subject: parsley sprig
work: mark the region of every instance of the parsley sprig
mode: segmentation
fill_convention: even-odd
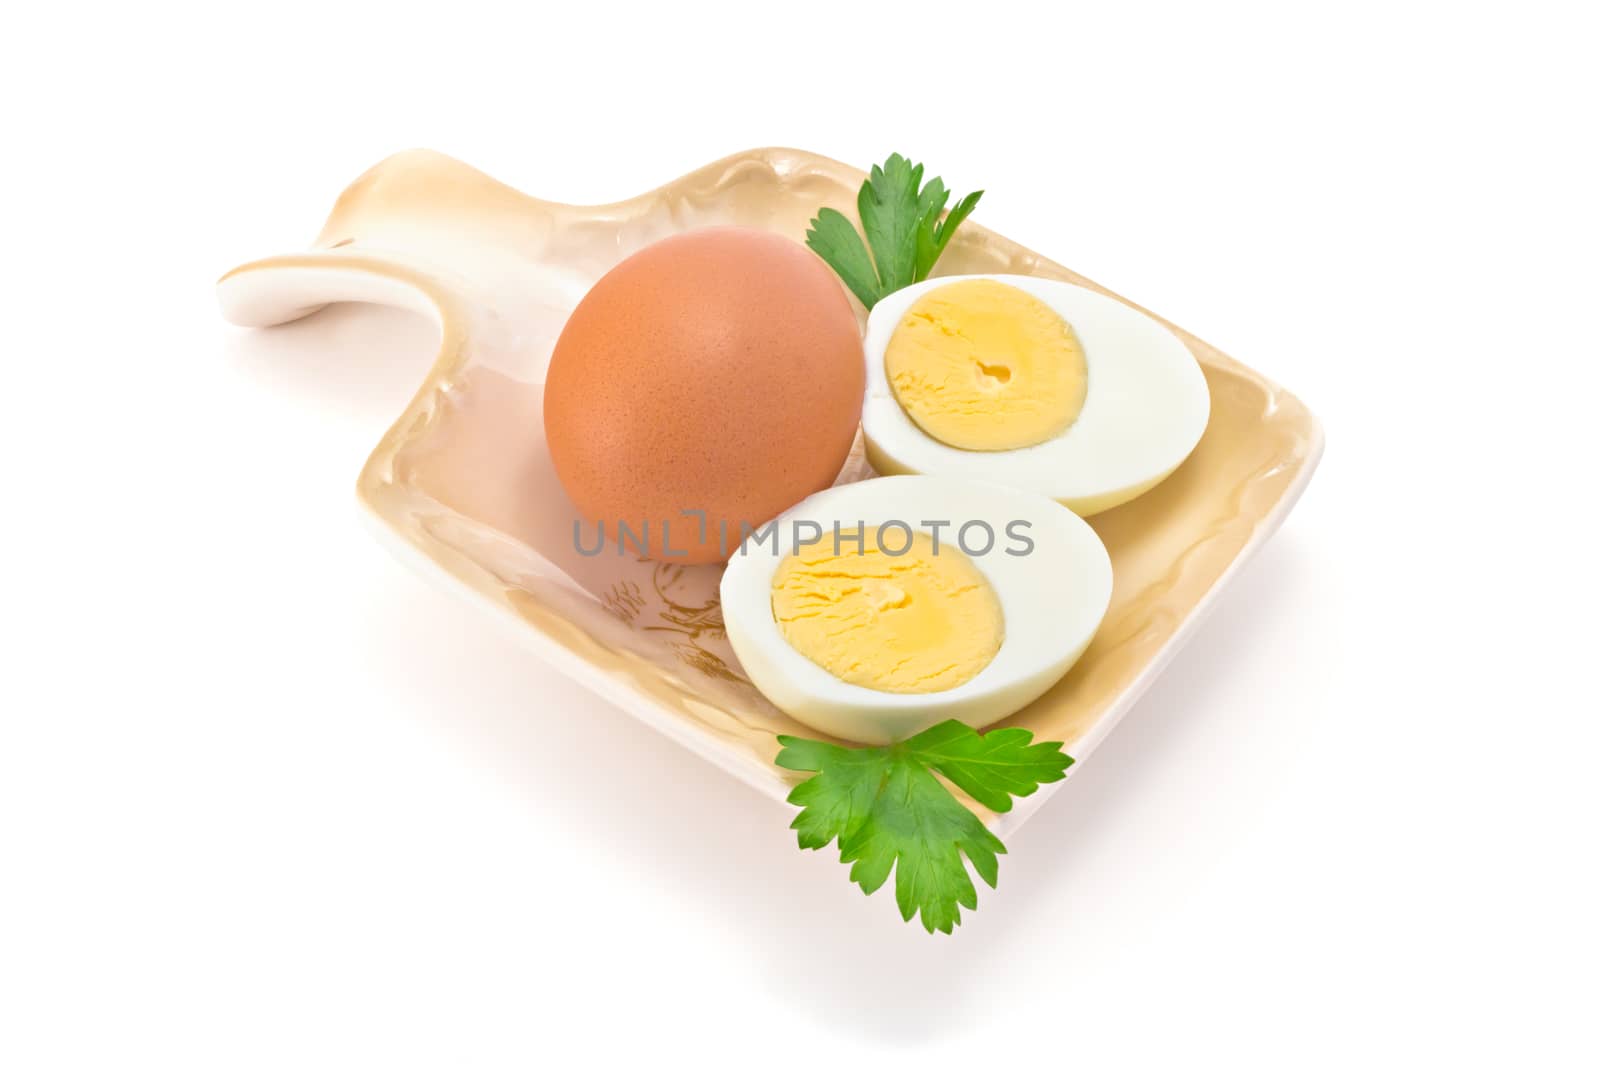
[[[913,164],[896,152],[880,167],[875,165],[858,195],[857,205],[866,244],[843,213],[823,207],[810,224],[805,243],[830,265],[867,309],[892,292],[925,279],[960,224],[971,213],[982,195],[981,189],[959,200],[946,217],[943,212],[950,194],[938,176],[922,185],[923,165]]]
[[[787,801],[803,809],[791,824],[803,849],[820,849],[837,839],[843,863],[852,864],[851,878],[868,895],[880,888],[894,871],[896,904],[907,923],[920,912],[925,929],[949,933],[961,922],[960,906],[975,910],[978,897],[961,855],[992,889],[997,883],[998,855],[1006,851],[999,839],[933,775],[935,770],[979,803],[996,812],[1010,811],[1013,797],[1031,795],[1040,784],[1061,780],[1073,758],[1061,752],[1062,742],[1032,743],[1032,732],[1018,728],[998,729],[983,735],[953,718],[906,739],[886,746],[852,749],[820,741],[780,735],[776,764],[789,770],[817,772],[791,790]]]

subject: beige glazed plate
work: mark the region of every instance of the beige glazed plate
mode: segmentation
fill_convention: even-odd
[[[722,159],[652,192],[618,204],[578,207],[534,200],[450,158],[426,151],[405,152],[380,163],[343,192],[312,251],[246,263],[218,283],[223,313],[240,326],[268,326],[304,317],[333,302],[366,301],[412,308],[437,320],[442,337],[438,358],[414,399],[378,444],[358,479],[358,496],[385,542],[408,561],[491,608],[553,664],[768,795],[781,800],[799,777],[774,766],[778,734],[817,736],[770,705],[746,680],[726,641],[716,594],[721,566],[692,567],[579,554],[573,545],[574,512],[556,480],[544,442],[541,394],[549,354],[569,313],[593,283],[622,258],[662,237],[699,226],[732,224],[770,229],[799,241],[816,210],[829,205],[851,216],[863,172],[830,159],[789,149],[762,149]],[[1025,727],[1082,760],[1122,716],[1184,641],[1238,565],[1277,527],[1308,481],[1323,447],[1318,422],[1295,396],[1176,327],[1203,369],[1213,398],[1210,424],[1193,455],[1157,489],[1089,520],[1110,550],[1116,586],[1104,623],[1083,657],[1058,685],[1002,725]],[[1098,285],[969,220],[939,262],[935,274],[1016,273]],[[1002,816],[979,812],[1003,838],[1060,786],[1046,786]],[[858,443],[840,481],[871,477]]]

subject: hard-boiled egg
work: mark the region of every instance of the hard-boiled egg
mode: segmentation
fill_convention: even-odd
[[[856,317],[837,278],[805,247],[776,233],[740,227],[709,227],[671,236],[630,255],[599,280],[573,311],[555,345],[544,384],[543,417],[551,464],[576,509],[595,532],[621,544],[631,530],[641,555],[658,560],[703,563],[724,560],[742,524],[758,524],[833,482],[854,445],[863,389],[862,352]]]
[[[1163,325],[1131,307],[1081,286],[1025,276],[982,275],[928,280],[891,294],[873,307],[866,332],[867,392],[862,423],[870,463],[879,472],[941,474],[997,481],[1048,496],[1084,516],[1105,510],[1151,489],[1180,465],[1199,441],[1209,418],[1209,393],[1202,372],[1183,342]]]
[[[902,738],[951,717],[980,729],[1026,706],[1061,678],[1089,644],[1108,606],[1112,585],[1111,561],[1098,537],[1084,521],[1049,498],[991,483],[932,476],[901,476],[852,483],[815,494],[747,537],[729,561],[721,582],[721,602],[729,640],[750,681],[781,710],[821,732],[874,745]]]

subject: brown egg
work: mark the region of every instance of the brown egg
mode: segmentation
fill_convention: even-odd
[[[603,276],[575,309],[555,346],[544,391],[545,430],[555,470],[577,509],[592,524],[603,524],[610,553],[621,522],[635,535],[623,542],[631,554],[694,563],[724,560],[738,547],[743,527],[757,528],[811,493],[828,488],[845,462],[857,427],[864,391],[864,358],[857,321],[842,287],[829,268],[804,246],[773,233],[743,228],[709,228],[667,238],[632,255]],[[581,532],[581,546],[592,550],[597,536],[593,525]],[[635,543],[647,529],[648,542],[641,554]]]

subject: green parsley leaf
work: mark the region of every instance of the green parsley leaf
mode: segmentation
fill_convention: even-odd
[[[978,899],[962,855],[991,888],[996,886],[1002,843],[934,776],[937,771],[992,811],[1010,811],[1013,796],[1030,796],[1040,784],[1061,780],[1073,760],[1061,751],[1061,742],[1032,743],[1032,733],[1015,727],[981,734],[957,720],[947,720],[906,740],[875,748],[849,748],[820,741],[782,736],[776,764],[791,770],[816,772],[792,790],[787,800],[802,809],[791,825],[803,849],[820,849],[837,839],[842,862],[852,865],[850,879],[871,895],[894,873],[896,898],[902,917],[908,922],[920,912],[925,929],[950,933],[960,922],[960,907],[975,910]]]
[[[868,310],[886,295],[926,278],[958,227],[977,204],[981,191],[961,199],[947,217],[943,213],[950,194],[937,176],[922,186],[923,167],[895,153],[881,166],[874,166],[858,194],[857,205],[865,243],[843,215],[829,208],[821,209],[808,230],[805,242],[832,268]]]
[[[891,155],[882,167],[874,166],[858,195],[858,212],[877,267],[880,283],[880,297],[911,284],[914,277],[919,194],[923,169],[896,153]]]
[[[918,205],[918,223],[916,237],[915,265],[913,281],[925,280],[939,252],[936,243],[936,228],[949,194],[943,185],[942,180],[936,177],[920,193]]]
[[[941,255],[953,236],[956,228],[970,215],[983,194],[982,190],[970,194],[959,202],[944,219],[938,222],[935,228],[935,246],[934,259]]]
[[[1073,760],[1061,752],[1061,742],[1032,743],[1032,732],[1019,728],[998,729],[981,736],[958,720],[947,720],[902,743],[977,801],[994,812],[1010,812],[1013,796],[1028,796],[1036,791],[1038,784],[1060,780]]]
[[[851,291],[869,309],[877,298],[878,284],[876,272],[866,247],[855,228],[843,214],[831,208],[823,208],[812,221],[806,235],[806,243],[822,258],[829,263]]]

